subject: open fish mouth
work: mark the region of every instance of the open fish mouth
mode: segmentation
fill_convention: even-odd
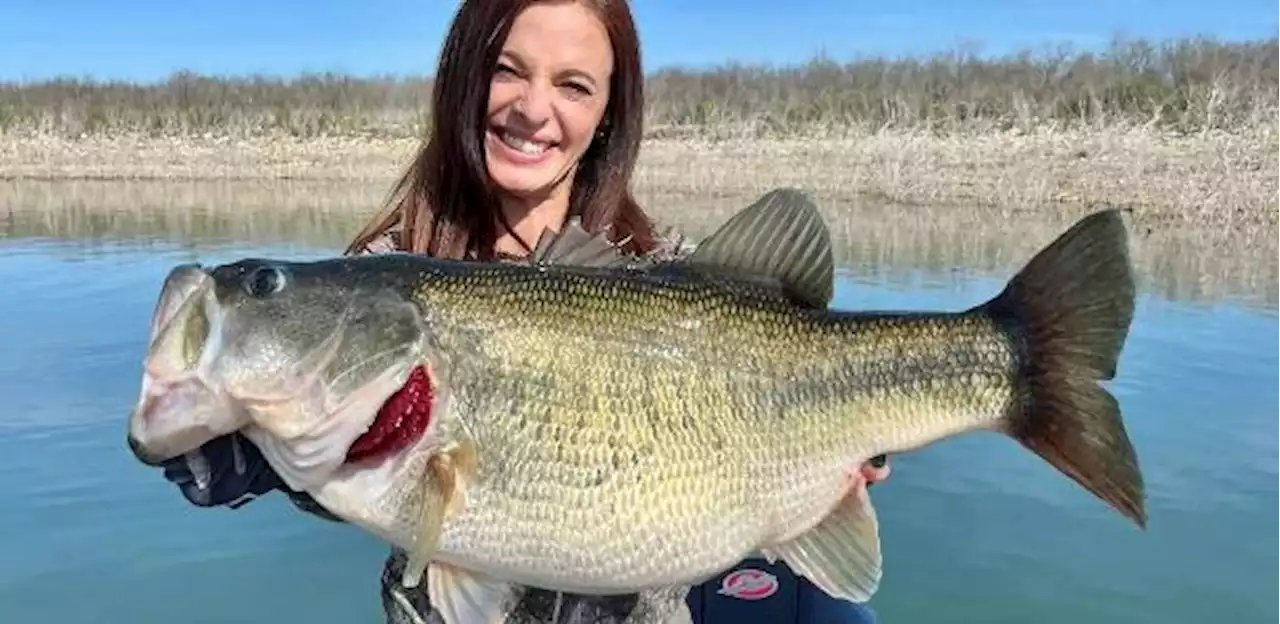
[[[183,264],[171,270],[165,280],[153,314],[147,356],[145,360],[139,399],[130,416],[128,438],[128,446],[139,461],[154,466],[195,449],[207,441],[243,426],[243,414],[201,374],[201,360],[204,356],[204,344],[215,330],[209,315],[210,307],[204,304],[212,296],[213,280],[207,270],[196,264]]]
[[[172,382],[157,382],[153,380],[144,391],[144,396],[132,414],[127,442],[135,457],[144,464],[158,466],[175,457],[194,451],[210,440],[237,430],[248,421],[243,412],[223,395],[211,389],[195,376]],[[173,418],[174,414],[181,414],[182,418]]]
[[[131,415],[127,443],[136,459],[154,467],[184,455],[199,476],[199,447],[214,439],[239,430],[260,449],[288,486],[300,490],[316,487],[342,466],[358,470],[398,454],[421,438],[431,420],[431,408],[435,395],[427,364],[421,363],[418,315],[397,302],[382,301],[373,319],[355,290],[316,305],[304,284],[296,297],[286,290],[293,279],[288,263],[247,262],[211,268],[190,264],[175,267],[166,278],[154,312],[138,401]],[[279,334],[263,319],[276,318],[308,304],[317,306],[316,315],[293,327],[290,334]],[[400,333],[393,340],[378,342],[387,326]]]

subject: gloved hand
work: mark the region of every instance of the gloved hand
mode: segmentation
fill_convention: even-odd
[[[215,439],[202,446],[198,454],[194,453],[172,459],[162,464],[165,478],[178,486],[184,497],[192,504],[203,507],[227,506],[236,508],[273,489],[287,489],[257,448],[240,433],[236,432]]]

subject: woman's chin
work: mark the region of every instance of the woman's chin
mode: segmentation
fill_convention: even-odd
[[[489,173],[492,183],[500,190],[506,194],[518,197],[528,197],[545,195],[555,181],[555,172],[548,167],[531,168],[527,167],[511,167],[501,165],[490,167]]]

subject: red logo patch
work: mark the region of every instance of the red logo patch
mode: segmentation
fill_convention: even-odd
[[[732,571],[723,578],[721,587],[717,594],[743,600],[762,600],[775,594],[780,586],[776,576],[762,570],[751,568]]]

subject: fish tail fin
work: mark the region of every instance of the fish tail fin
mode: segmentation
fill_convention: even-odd
[[[1007,328],[1021,352],[1022,397],[1003,431],[1144,529],[1146,524],[1144,480],[1116,400],[1098,381],[1112,379],[1134,315],[1135,289],[1124,222],[1118,210],[1107,210],[1086,216],[1037,255],[1009,282],[1004,292],[982,306],[982,310]]]

